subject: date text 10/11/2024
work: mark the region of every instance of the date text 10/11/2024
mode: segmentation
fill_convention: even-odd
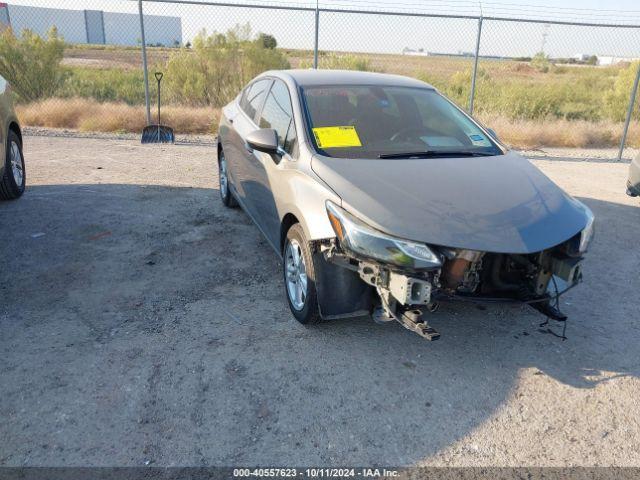
[[[276,478],[392,478],[399,476],[399,471],[394,469],[376,468],[306,468],[302,469],[294,468],[237,468],[233,470],[233,478],[253,477]]]

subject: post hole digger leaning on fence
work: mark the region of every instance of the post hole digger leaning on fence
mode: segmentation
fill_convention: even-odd
[[[155,77],[157,81],[158,103],[158,117],[156,125],[149,125],[144,128],[142,136],[142,144],[153,143],[175,143],[175,137],[174,132],[171,127],[161,124],[161,83],[163,76],[163,72],[156,72]]]

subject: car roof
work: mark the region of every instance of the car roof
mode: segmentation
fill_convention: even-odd
[[[269,75],[278,76],[282,78],[288,77],[301,86],[344,85],[371,85],[428,88],[435,88],[430,85],[419,80],[403,76],[370,72],[342,70],[291,69],[266,72],[262,75]]]

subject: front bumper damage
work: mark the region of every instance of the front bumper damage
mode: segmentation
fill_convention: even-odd
[[[377,323],[396,321],[408,329],[429,340],[437,340],[440,335],[427,321],[428,315],[436,311],[441,301],[458,300],[481,302],[515,302],[529,305],[549,318],[561,321],[567,320],[559,308],[558,297],[581,281],[582,275],[580,268],[581,257],[571,253],[570,246],[574,239],[558,246],[538,253],[523,255],[497,254],[460,249],[437,249],[443,260],[440,268],[412,270],[390,265],[346,251],[334,240],[320,245],[320,251],[325,261],[336,267],[349,270],[362,286],[368,286],[370,293],[370,314]]]

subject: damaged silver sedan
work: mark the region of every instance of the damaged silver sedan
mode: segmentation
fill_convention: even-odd
[[[453,300],[526,303],[551,319],[566,320],[558,305],[558,297],[581,281],[580,263],[592,237],[594,219],[590,210],[578,200],[571,198],[526,159],[504,147],[492,131],[484,128],[428,84],[404,77],[360,72],[294,70],[268,72],[259,76],[222,110],[218,140],[218,161],[221,200],[227,207],[242,206],[282,259],[285,293],[295,319],[306,324],[325,319],[370,315],[378,322],[396,321],[431,341],[440,336],[426,321],[442,301]]]

